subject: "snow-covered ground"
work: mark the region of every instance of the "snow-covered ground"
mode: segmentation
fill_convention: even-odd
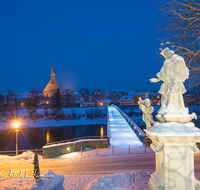
[[[0,155],[0,167],[1,165],[16,164],[25,164],[32,163],[34,158],[34,153],[31,151],[27,151],[23,153],[18,155],[19,156],[14,156]],[[42,160],[42,156],[40,155],[38,156],[39,160]]]
[[[41,190],[45,189],[58,190],[116,190],[129,190],[133,189],[138,190],[150,190],[148,183],[150,176],[150,174],[154,172],[154,170],[147,169],[143,170],[132,170],[124,172],[117,172],[113,174],[95,174],[91,175],[86,173],[85,175],[62,175],[51,171],[47,169],[44,173],[41,174],[42,176],[39,181],[36,182],[34,178],[30,176],[23,178],[7,178],[9,177],[2,178],[0,173],[0,189],[20,190],[24,189],[31,190]],[[48,161],[50,163],[56,160],[60,162],[61,160],[65,160],[66,164],[70,160],[74,160],[78,163],[80,159],[84,159],[90,161],[95,159],[95,163],[98,164],[99,162],[106,161],[106,156],[95,156],[95,150],[85,150],[81,158],[80,152],[76,152],[56,157],[49,159],[40,159],[40,163]],[[31,152],[28,153],[26,158],[25,156],[20,160],[16,159],[15,157],[9,158],[12,164],[11,158],[16,161],[12,162],[21,167],[22,160],[27,161],[33,161]],[[138,154],[138,152],[142,152],[144,150],[139,147],[135,147],[136,152],[135,150],[134,154]],[[108,158],[112,158],[113,161],[120,156],[110,154]],[[102,149],[100,154],[107,154],[110,149]],[[150,155],[154,154],[152,150],[150,153],[150,149],[148,146],[148,153],[147,160]],[[9,157],[0,160],[2,162]],[[195,177],[199,178],[200,176],[196,174]],[[122,150],[125,148],[121,148],[121,152]],[[9,165],[5,166],[9,168]],[[138,160],[139,165],[140,160]],[[121,156],[125,157],[126,155]]]
[[[94,109],[95,109],[95,108],[100,110],[104,113],[106,113],[106,107],[84,107],[80,108],[63,108],[59,109],[61,110],[65,113],[63,114],[72,113],[70,112],[75,111],[76,114],[80,114],[85,115],[87,110]],[[13,112],[17,114],[15,115],[22,115],[27,116],[29,111],[29,109],[19,109],[21,110],[17,110]],[[37,108],[36,111],[36,113],[41,114],[48,112],[51,112],[53,108],[51,109],[50,107],[49,109]],[[11,113],[10,110],[9,112]]]
[[[115,174],[102,177],[98,177],[98,178],[90,182],[85,188],[85,190],[98,190],[96,189],[103,190],[109,190],[130,190],[134,189],[139,190],[149,190],[150,188],[148,184],[149,179],[152,172],[136,171],[132,172],[128,172]]]
[[[58,121],[53,120],[47,121],[38,121],[34,122],[26,121],[21,121],[20,123],[20,127],[27,128],[31,128],[46,127],[50,127],[65,126],[82,125],[102,124],[106,124],[106,119],[99,119],[91,120],[87,120],[83,118],[83,119],[76,120],[70,121],[66,120]],[[13,128],[13,127],[12,123],[8,122],[0,122],[0,130],[6,129]]]
[[[54,173],[50,170],[46,170],[43,174],[41,174],[42,177],[36,182],[34,178],[30,174],[23,178],[19,177],[20,178],[14,177],[11,178],[7,176],[1,177],[0,173],[0,189],[20,190],[23,189],[41,190],[45,189],[62,190],[107,190],[107,189],[114,190],[121,189],[125,190],[134,189],[140,189],[145,190],[150,189],[148,185],[148,181],[150,177],[150,174],[154,171],[132,171],[112,174],[106,175],[99,174],[95,175],[62,175]],[[95,150],[85,150],[81,158],[80,152],[76,152],[60,156],[50,159],[45,159],[39,158],[40,162],[44,162],[57,160],[62,159],[66,160],[71,159],[79,161],[79,159],[85,159],[92,160],[98,157],[94,154]],[[18,156],[1,156],[0,161],[4,163],[11,164],[19,165],[28,163],[33,162],[33,153],[29,151]],[[109,149],[102,149],[101,153],[105,155],[111,150]],[[111,153],[109,157],[113,157],[113,159],[116,159],[116,155],[111,155]],[[119,153],[123,153],[123,146]],[[99,161],[98,159],[97,165]]]
[[[100,118],[88,119],[86,116],[86,111],[89,110],[94,109],[100,110],[102,114],[106,115],[107,113],[107,108],[105,107],[100,107],[96,108],[63,108],[62,110],[65,115],[69,115],[73,113],[74,111],[77,117],[79,116],[79,118],[73,119],[56,120],[52,119],[51,120],[47,119],[47,117],[40,118],[35,121],[31,121],[30,119],[21,119],[20,122],[20,127],[27,128],[47,127],[65,126],[82,125],[102,124],[106,124],[106,117],[102,118]],[[8,119],[8,120],[4,122],[0,122],[0,130],[6,129],[13,128],[13,126],[12,124],[14,119]],[[15,115],[22,116],[26,116],[28,115],[28,111],[27,109],[23,109],[22,110],[18,110],[13,114]],[[51,109],[36,109],[36,113],[45,115],[43,114],[46,112],[50,113],[51,111]]]
[[[132,170],[124,172],[117,172],[113,174],[101,174],[99,173],[91,175],[62,175],[57,173],[53,173],[51,170],[47,170],[41,175],[43,176],[39,181],[35,182],[35,179],[31,176],[23,178],[7,178],[9,177],[2,178],[0,173],[0,189],[14,189],[19,190],[24,189],[41,190],[45,189],[62,190],[108,190],[130,190],[128,189],[145,190],[150,189],[148,183],[151,173],[155,171],[146,169],[141,170]],[[91,150],[87,149],[83,151],[82,156],[81,156],[80,152],[76,152],[64,155],[49,159],[45,159],[39,158],[40,163],[45,162],[51,162],[64,160],[66,163],[72,160],[79,163],[80,159],[84,159],[90,161],[88,162],[95,161],[96,166],[101,162],[105,162],[107,158],[114,160],[118,158],[119,156],[128,157],[129,151],[129,144],[130,146],[130,154],[139,154],[144,153],[144,147],[137,137],[133,135],[129,139],[129,135],[131,132],[122,119],[120,114],[114,112],[116,111],[111,106],[110,110],[111,114],[110,121],[111,127],[110,129],[112,141],[110,142],[115,146],[114,155],[113,154],[112,148],[99,149],[97,157],[97,150]],[[6,156],[0,156],[0,166],[6,165],[6,167],[12,164],[22,167],[22,163],[26,166],[27,163],[33,163],[33,152],[27,152],[22,155],[12,157]],[[147,146],[147,150],[148,160],[150,155],[154,155],[154,152]],[[118,127],[115,122],[115,117],[120,125]],[[140,165],[140,159],[136,164]],[[195,175],[199,180],[200,176]],[[102,160],[98,159],[100,156]]]
[[[105,176],[97,175],[61,175],[53,173],[51,170],[47,170],[46,172],[41,175],[45,178],[41,178],[36,182],[33,177],[21,178],[6,178],[0,179],[0,189],[19,190],[50,190],[48,189],[55,190],[109,190],[107,189],[114,190],[129,190],[133,189],[138,190],[149,190],[148,181],[150,177],[151,171],[143,172],[145,171],[137,171],[120,173],[112,175],[103,175]]]

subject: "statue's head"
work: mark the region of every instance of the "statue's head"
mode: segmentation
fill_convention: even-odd
[[[145,106],[150,107],[151,105],[150,99],[148,98],[147,97],[144,101]]]
[[[167,46],[166,48],[162,50],[160,54],[164,57],[166,58],[164,59],[166,59],[170,57],[174,54],[174,51],[169,49]]]

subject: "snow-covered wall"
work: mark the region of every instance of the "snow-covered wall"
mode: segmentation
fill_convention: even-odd
[[[82,146],[82,150],[86,148],[97,148],[95,147],[102,148],[107,148],[108,146],[108,142],[107,138],[103,138],[105,139],[84,139],[72,142],[63,143],[48,145],[44,146],[42,149],[43,154],[43,158],[49,158],[54,157],[60,155],[66,154],[77,151],[80,151]]]

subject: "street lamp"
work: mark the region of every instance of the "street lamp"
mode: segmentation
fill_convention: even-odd
[[[19,131],[18,128],[20,124],[19,122],[14,122],[13,126],[14,125],[15,126],[16,136],[16,155],[18,155],[18,133],[17,132]]]

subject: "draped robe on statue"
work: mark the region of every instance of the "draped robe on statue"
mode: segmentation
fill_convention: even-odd
[[[183,82],[188,78],[189,74],[188,68],[186,67],[184,59],[180,56],[176,54],[173,54],[165,60],[163,66],[160,71],[157,75],[158,78],[163,81],[163,83],[160,88],[159,93],[162,94],[161,104],[161,108],[157,113],[162,115],[168,113],[169,111],[172,113],[188,113],[188,109],[184,107],[183,95],[186,91],[185,86],[184,88]]]

